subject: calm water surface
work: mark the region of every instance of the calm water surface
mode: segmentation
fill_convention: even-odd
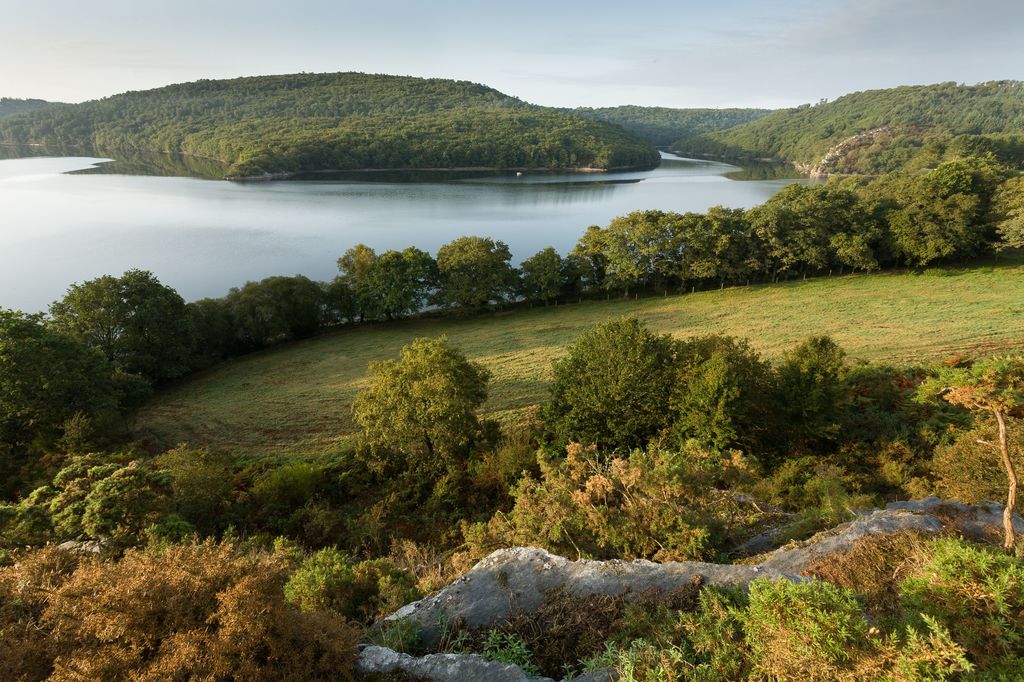
[[[734,166],[668,156],[654,171],[607,174],[493,176],[413,182],[354,180],[289,181],[243,184],[203,179],[105,173],[68,174],[105,163],[101,158],[73,157],[0,160],[0,307],[37,311],[62,296],[68,284],[137,267],[150,270],[189,300],[224,294],[230,287],[274,274],[299,274],[326,281],[336,275],[336,258],[359,241],[381,250],[414,245],[432,252],[455,237],[472,234],[505,240],[518,261],[549,245],[566,254],[590,224],[606,225],[612,218],[636,210],[703,211],[714,205],[746,208],[762,202],[792,180],[736,181],[724,177]]]

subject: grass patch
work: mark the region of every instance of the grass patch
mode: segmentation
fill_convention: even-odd
[[[904,363],[939,360],[955,352],[986,353],[1024,346],[1024,263],[1020,258],[997,265],[947,269],[942,277],[895,273],[825,278],[636,300],[595,301],[461,318],[424,319],[346,329],[233,360],[163,390],[136,417],[136,436],[153,447],[168,447],[184,441],[251,457],[330,454],[342,448],[355,429],[350,412],[351,401],[366,380],[367,362],[396,357],[400,348],[416,337],[445,335],[472,359],[483,363],[493,373],[486,413],[504,420],[545,399],[552,362],[583,329],[621,315],[635,315],[654,330],[681,337],[717,333],[749,338],[755,350],[775,358],[812,334],[830,334],[853,358]]]

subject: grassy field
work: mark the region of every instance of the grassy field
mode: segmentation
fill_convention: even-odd
[[[929,271],[923,274],[878,274],[745,287],[662,298],[594,302],[456,319],[427,319],[344,330],[231,361],[159,393],[137,417],[136,434],[148,444],[171,445],[183,441],[252,456],[326,453],[339,449],[353,431],[349,403],[364,382],[368,361],[395,357],[401,347],[415,337],[445,335],[472,358],[486,365],[493,373],[486,413],[504,418],[543,400],[552,362],[584,328],[617,316],[636,315],[653,329],[680,337],[715,332],[749,338],[756,349],[774,358],[813,334],[830,334],[856,359],[902,363],[929,362],[959,351],[982,353],[1024,346],[1024,260],[1001,265]]]

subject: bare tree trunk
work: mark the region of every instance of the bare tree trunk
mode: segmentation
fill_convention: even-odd
[[[1004,544],[1005,549],[1013,549],[1015,544],[1015,537],[1013,525],[1013,515],[1016,499],[1017,479],[1013,464],[1010,458],[1007,440],[1007,431],[1002,411],[998,409],[992,409],[997,420],[999,429],[999,443],[1000,451],[1009,481],[1008,496],[1003,518],[1005,535]]]

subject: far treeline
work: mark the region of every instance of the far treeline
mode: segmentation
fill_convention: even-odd
[[[787,162],[806,172],[816,169],[823,174],[876,174],[894,171],[933,168],[946,159],[991,153],[1000,161],[1018,168],[1024,166],[1024,81],[996,81],[969,86],[949,83],[857,92],[836,99],[773,112],[754,121],[726,130],[682,138],[671,146],[678,153],[737,159],[769,159]]]
[[[218,160],[227,166],[226,177],[246,177],[322,170],[459,168],[463,167],[553,169],[582,168],[652,168],[659,164],[659,155],[649,144],[614,125],[523,102],[485,86],[469,82],[353,73],[301,74],[201,81],[124,94],[79,104],[54,106],[3,119],[0,123],[0,143],[33,144],[57,148],[76,147],[110,151],[127,150],[175,153]]]
[[[749,122],[771,113],[769,109],[734,108],[718,109],[651,107],[626,105],[622,106],[597,108],[581,107],[564,111],[586,118],[613,123],[659,147],[667,147],[682,139],[726,129]]]
[[[44,100],[34,99],[19,99],[2,97],[0,100],[0,117],[20,113],[38,110],[55,104]]]

